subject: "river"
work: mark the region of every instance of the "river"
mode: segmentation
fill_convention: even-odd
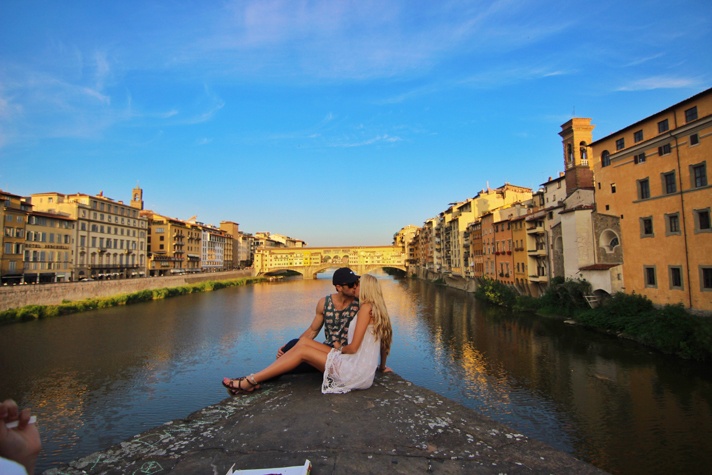
[[[381,274],[380,278],[393,323],[394,341],[388,363],[400,376],[478,411],[517,430],[615,474],[710,473],[712,465],[712,371],[706,367],[656,353],[634,344],[554,320],[528,315],[515,316],[482,305],[467,293],[417,280],[399,280]],[[328,279],[305,281],[300,279],[238,287],[39,321],[0,326],[0,398],[12,397],[38,415],[44,445],[37,472],[103,449],[170,420],[182,418],[227,396],[220,382],[223,376],[236,377],[255,371],[272,361],[278,345],[300,334],[312,320],[317,299],[333,290]]]

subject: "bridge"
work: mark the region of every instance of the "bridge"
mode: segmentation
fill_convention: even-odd
[[[318,273],[341,267],[349,267],[355,272],[360,275],[382,268],[395,268],[406,272],[406,256],[402,248],[394,246],[352,246],[348,247],[322,247],[280,248],[256,249],[253,264],[253,275],[256,276],[288,270],[297,272],[303,275],[304,279],[315,279]]]

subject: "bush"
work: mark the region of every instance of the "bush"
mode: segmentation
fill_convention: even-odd
[[[648,298],[642,295],[617,293],[600,307],[583,312],[576,316],[576,320],[586,325],[620,334],[665,353],[700,361],[712,361],[712,320],[690,315],[681,304],[664,306],[657,309]]]
[[[572,316],[578,311],[584,310],[588,308],[588,304],[585,298],[586,295],[590,295],[592,290],[590,283],[585,280],[564,279],[560,277],[555,277],[547,288],[544,294],[541,298],[541,307],[551,312],[564,316]]]
[[[495,280],[485,277],[478,280],[478,284],[475,291],[475,297],[490,303],[496,305],[508,308],[512,308],[517,300],[517,295],[515,291],[507,285]]]
[[[521,295],[516,297],[516,301],[514,305],[514,309],[518,311],[522,311],[535,312],[541,308],[541,299],[527,295]]]

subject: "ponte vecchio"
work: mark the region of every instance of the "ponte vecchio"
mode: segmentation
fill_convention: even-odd
[[[349,267],[360,275],[374,270],[388,267],[406,271],[406,257],[402,248],[395,246],[349,246],[345,247],[312,247],[259,249],[255,251],[253,266],[253,275],[257,276],[287,270],[295,271],[303,275],[304,279],[314,279],[318,273],[341,267]]]

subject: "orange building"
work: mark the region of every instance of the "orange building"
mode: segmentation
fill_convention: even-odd
[[[590,144],[594,163],[596,203],[599,212],[620,217],[625,292],[643,294],[657,304],[682,304],[689,309],[706,312],[712,311],[712,228],[710,221],[712,202],[712,189],[710,185],[708,160],[712,157],[712,88],[626,127]]]

